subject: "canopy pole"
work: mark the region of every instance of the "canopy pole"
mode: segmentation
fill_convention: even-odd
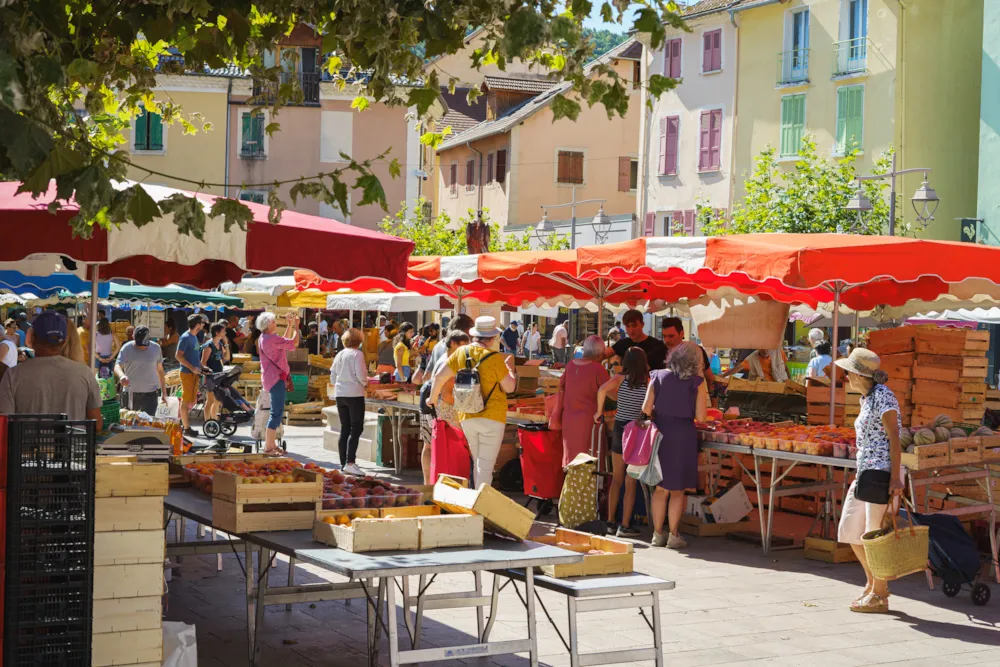
[[[831,389],[829,407],[829,421],[830,425],[834,425],[835,421],[836,401],[836,383],[837,367],[835,363],[837,359],[838,345],[839,315],[842,285],[839,282],[834,285],[834,300],[832,341],[831,358]]]
[[[460,287],[456,292],[455,309],[455,317],[457,318],[462,312],[463,291]]]
[[[96,332],[98,305],[99,267],[97,264],[91,264],[91,298],[89,310],[90,328],[90,332],[88,344],[89,350],[87,351],[88,355],[90,368],[96,370]]]
[[[599,279],[598,282],[597,296],[598,308],[597,329],[597,333],[602,339],[604,338],[603,323],[603,319],[605,300],[605,288],[603,279]]]

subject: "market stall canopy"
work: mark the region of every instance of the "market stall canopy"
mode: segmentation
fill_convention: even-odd
[[[85,294],[89,297],[91,287],[90,283],[69,272],[40,276],[26,275],[18,271],[0,271],[0,289],[19,295],[30,294],[36,297],[47,297],[64,293],[68,295]],[[108,283],[101,283],[98,288],[98,294],[100,298],[107,297],[110,287]]]
[[[162,287],[152,287],[140,285],[135,286],[113,283],[110,287],[107,297],[110,302],[134,304],[154,304],[175,307],[215,307],[240,308],[244,305],[240,298],[215,291],[196,290],[173,284]]]
[[[174,282],[208,289],[226,281],[238,282],[246,272],[272,272],[287,268],[308,268],[332,282],[348,283],[363,276],[401,286],[406,282],[406,261],[413,248],[413,242],[314,216],[285,210],[279,224],[268,223],[268,206],[247,203],[254,216],[246,231],[234,226],[227,233],[223,217],[207,217],[215,197],[197,194],[207,215],[203,240],[179,232],[171,214],[162,215],[141,227],[130,224],[108,230],[95,227],[90,240],[75,236],[68,222],[79,212],[73,201],[51,214],[47,206],[55,200],[55,186],[36,200],[26,193],[18,194],[19,182],[0,183],[0,209],[7,234],[0,248],[0,268],[26,272],[27,267],[46,269],[39,275],[50,275],[64,258],[83,265],[99,265],[102,278],[130,278],[147,285],[163,285]],[[157,202],[181,191],[160,186],[144,185],[140,186]],[[133,186],[133,182],[116,183],[119,190]]]
[[[329,310],[364,311],[374,311],[398,313],[403,312],[419,312],[451,309],[449,305],[442,307],[442,298],[438,296],[427,296],[411,292],[389,293],[379,293],[373,292],[355,293],[336,293],[327,295],[325,308]]]
[[[947,323],[964,323],[973,328],[978,324],[1000,325],[1000,308],[995,307],[987,309],[982,308],[970,309],[946,310],[942,312],[928,312],[906,320],[908,324],[915,324],[932,323],[940,325]]]

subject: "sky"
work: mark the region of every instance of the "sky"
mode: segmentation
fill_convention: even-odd
[[[620,33],[626,32],[631,26],[632,22],[630,18],[626,17],[623,25],[616,23],[604,23],[601,18],[600,13],[601,5],[604,3],[600,0],[594,0],[593,5],[593,10],[590,17],[584,21],[585,27],[597,29],[605,29]]]

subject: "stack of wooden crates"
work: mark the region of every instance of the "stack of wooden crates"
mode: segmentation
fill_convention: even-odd
[[[168,492],[168,464],[120,462],[122,457],[110,457],[104,462],[98,457],[95,494],[94,589],[92,666],[129,665],[136,667],[159,667],[162,663],[162,605],[164,586],[165,535],[163,521],[163,498]]]
[[[904,427],[929,424],[939,415],[947,415],[956,423],[977,424],[982,420],[987,396],[986,378],[988,371],[987,351],[989,347],[989,331],[942,329],[931,325],[874,331],[870,333],[868,347],[880,356],[882,369],[886,371],[890,379],[888,385],[899,400]]]
[[[830,424],[830,402],[832,387],[828,386],[809,386],[806,391],[808,424],[813,425],[825,425]],[[833,425],[842,426],[845,420],[845,391],[843,387],[835,388],[834,399],[834,416]]]

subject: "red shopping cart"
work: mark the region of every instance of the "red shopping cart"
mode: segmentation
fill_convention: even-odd
[[[524,506],[529,507],[532,500],[537,502],[539,516],[549,515],[554,506],[554,501],[558,499],[562,489],[565,473],[562,467],[563,446],[562,441],[562,432],[558,430],[549,430],[544,424],[523,426],[518,428],[518,436],[521,452],[520,459],[524,493],[529,498]]]

